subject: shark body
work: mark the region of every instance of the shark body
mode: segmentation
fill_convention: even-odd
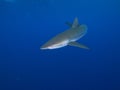
[[[75,18],[73,24],[69,23],[66,24],[70,26],[70,29],[67,30],[57,35],[51,39],[39,48],[42,49],[55,49],[63,47],[68,45],[73,46],[80,47],[78,48],[90,49],[88,47],[77,42],[76,41],[83,37],[87,32],[87,26],[83,24],[80,25],[78,22],[78,18]]]

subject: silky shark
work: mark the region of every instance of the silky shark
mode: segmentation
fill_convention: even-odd
[[[63,47],[68,45],[73,46],[80,47],[78,48],[90,49],[88,47],[84,45],[77,42],[76,41],[83,37],[87,32],[87,26],[83,24],[79,24],[78,22],[78,18],[76,17],[74,20],[73,24],[72,24],[68,22],[66,23],[69,27],[70,25],[70,29],[67,30],[57,35],[51,39],[39,48],[42,49],[55,49]]]

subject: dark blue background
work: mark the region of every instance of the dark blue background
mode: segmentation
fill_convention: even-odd
[[[1,0],[0,3],[0,90],[120,90],[120,0],[10,0]],[[86,50],[74,47],[68,46],[60,49],[43,51],[38,48],[43,44],[52,37],[57,34],[69,28],[64,22],[68,21],[72,22],[76,16],[79,18],[79,22],[88,25],[88,33],[81,39],[78,41],[84,44],[91,48],[90,50]]]

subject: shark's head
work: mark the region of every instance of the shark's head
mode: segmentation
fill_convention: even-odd
[[[66,40],[59,42],[53,40],[53,42],[49,41],[40,47],[40,49],[45,49],[43,50],[48,49],[55,49],[63,47],[67,45],[68,44],[68,40]]]
[[[43,50],[48,49],[51,47],[49,46],[53,46],[52,45],[51,41],[49,44],[49,41],[47,42],[40,47],[40,49],[45,49]]]

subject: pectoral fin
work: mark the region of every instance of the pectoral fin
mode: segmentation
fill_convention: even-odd
[[[74,46],[85,49],[90,49],[88,47],[84,45],[77,42],[71,42],[67,45]]]

